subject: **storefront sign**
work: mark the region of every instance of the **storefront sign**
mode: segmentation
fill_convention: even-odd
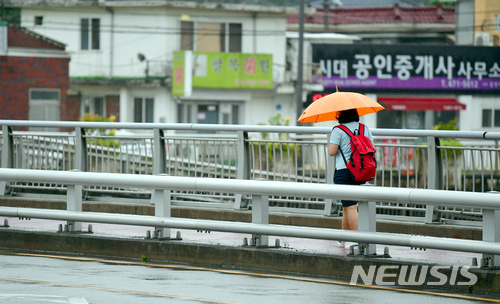
[[[215,88],[238,89],[273,89],[272,72],[272,55],[263,54],[223,53],[193,52],[193,69],[192,86],[195,88]],[[182,96],[184,91],[184,78],[183,73],[185,73],[184,68],[184,52],[174,52],[173,81],[173,96]]]
[[[500,52],[498,47],[447,46],[399,45],[337,45],[313,44],[313,61],[318,67],[314,81],[316,83],[322,83],[325,89],[366,89],[409,90],[422,89],[444,91],[456,90],[473,92],[482,91],[500,91]]]

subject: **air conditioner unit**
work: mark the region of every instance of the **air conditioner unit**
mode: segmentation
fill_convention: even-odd
[[[474,45],[479,46],[492,46],[494,45],[493,36],[492,34],[488,33],[477,33],[475,34]]]

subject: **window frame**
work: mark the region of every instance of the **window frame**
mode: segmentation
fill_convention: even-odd
[[[133,111],[132,116],[132,121],[135,123],[153,123],[154,121],[154,113],[155,101],[153,97],[145,97],[137,96],[133,98],[132,103],[133,101],[132,107]],[[141,101],[139,116],[140,114],[140,122],[137,118],[138,111],[137,106],[137,101]],[[150,109],[148,109],[148,105],[152,105]]]
[[[218,124],[242,124],[242,119],[241,114],[243,111],[244,103],[237,101],[229,101],[217,102],[205,100],[183,100],[182,102],[177,104],[177,123],[197,123],[197,113],[199,109],[199,106],[208,106],[213,105],[217,107],[218,115]]]
[[[101,18],[80,18],[80,50],[91,51],[100,50],[100,27],[101,29],[100,22]]]
[[[101,117],[105,117],[107,116],[106,105],[106,98],[103,96],[87,96],[83,98],[83,102],[81,102],[81,116],[82,118],[84,114],[91,113],[100,115]],[[99,98],[102,102],[102,115],[101,113],[97,113],[96,108],[96,102]],[[86,110],[86,107],[88,107],[89,111]]]
[[[241,53],[243,48],[243,23],[227,22],[216,22],[194,21],[189,21],[181,20],[180,29],[181,27],[180,44],[180,50],[186,50],[199,51],[198,32],[204,36],[208,36],[206,30],[202,29],[198,30],[198,24],[216,24],[220,25],[220,33],[219,31],[220,39],[219,52],[225,53],[232,52]]]
[[[500,109],[496,108],[483,108],[481,112],[481,127],[484,128],[492,128],[490,129],[496,128],[500,128]],[[485,112],[489,112],[489,117],[485,117]]]

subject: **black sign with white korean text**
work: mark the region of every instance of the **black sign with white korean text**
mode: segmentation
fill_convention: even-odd
[[[355,89],[359,91],[414,92],[467,93],[500,94],[500,47],[451,46],[435,45],[377,45],[353,44],[347,45],[325,44],[313,44],[313,62],[318,68],[313,79],[314,83],[322,83],[326,91],[335,91],[337,86],[340,92]]]

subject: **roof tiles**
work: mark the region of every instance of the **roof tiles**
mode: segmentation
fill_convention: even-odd
[[[442,7],[441,5],[430,7],[402,7],[396,5],[391,7],[354,8],[342,8],[330,9],[329,20],[329,24],[335,25],[354,24],[393,23],[415,23],[419,24],[430,23],[455,24],[455,7]],[[323,9],[318,8],[316,13],[305,16],[305,23],[324,24],[324,18]],[[288,24],[298,23],[299,19],[299,14],[287,14],[287,20]]]

